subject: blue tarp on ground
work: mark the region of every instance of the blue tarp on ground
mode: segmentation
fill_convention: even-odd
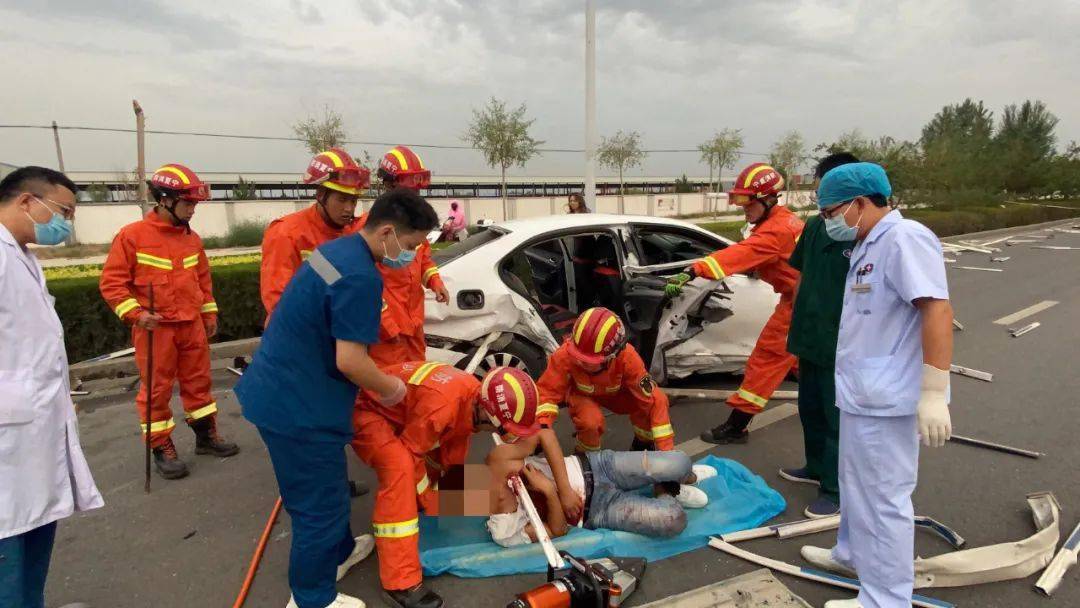
[[[644,557],[650,561],[656,561],[706,546],[710,536],[757,527],[785,510],[786,504],[782,496],[738,462],[709,455],[698,462],[717,468],[718,475],[698,485],[710,496],[710,504],[704,509],[688,510],[688,526],[682,533],[674,538],[658,539],[620,531],[573,529],[565,536],[556,540],[556,547],[581,558],[622,557]],[[503,548],[493,543],[486,529],[484,517],[421,517],[420,550],[424,574],[430,576],[447,573],[466,578],[486,577],[546,571],[547,563],[539,544]]]

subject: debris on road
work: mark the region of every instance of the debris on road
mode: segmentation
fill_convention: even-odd
[[[960,375],[988,382],[993,382],[993,375],[992,373],[965,367],[953,364],[955,365],[950,365],[950,372]]]
[[[965,329],[964,328],[963,324],[956,319],[954,317],[953,322],[953,326],[958,330],[962,331]]]
[[[1077,563],[1077,555],[1080,550],[1080,523],[1066,539],[1061,549],[1053,559],[1035,584],[1035,589],[1049,598],[1056,590],[1068,570]]]
[[[992,262],[1003,262],[1007,261],[1012,258],[1010,257],[1012,256],[1000,256],[996,257],[991,257],[990,260]]]
[[[1003,269],[987,268],[980,267],[962,266],[957,266],[954,268],[963,269],[980,271],[997,272],[1003,272]]]
[[[944,250],[951,253],[961,251],[972,251],[980,253],[985,253],[987,254],[996,252],[996,250],[989,248],[966,244],[967,243],[943,243],[942,245]]]
[[[943,258],[943,261],[946,263],[953,263],[957,262],[957,260],[952,258]]]
[[[698,608],[702,607],[717,608],[812,608],[812,606],[776,579],[772,572],[764,568],[642,605],[638,608]]]
[[[738,392],[733,390],[701,389],[671,388],[664,386],[663,391],[668,397],[674,399],[680,398],[710,400],[723,400]],[[789,391],[777,390],[772,395],[770,400],[798,399],[798,391]]]
[[[1010,334],[1014,337],[1018,337],[1023,335],[1035,329],[1042,324],[1039,322],[1034,322],[1019,328],[1014,328],[1008,330]]]
[[[1080,250],[1080,247],[1066,246],[1034,245],[1030,248],[1036,249],[1053,250]]]
[[[990,449],[995,451],[1037,459],[1044,455],[1043,453],[982,440],[964,436],[953,434],[949,440],[957,443]]]
[[[840,526],[841,515],[838,514],[815,519],[808,519],[739,531],[720,535],[721,540],[731,543],[775,536],[780,539],[792,538],[836,529]],[[914,520],[916,526],[929,530],[937,534],[956,549],[962,549],[966,544],[966,540],[955,531],[945,525],[930,517],[916,515]]]
[[[193,537],[197,534],[197,530],[193,530],[183,536],[183,540],[185,540],[189,539]]]
[[[1005,244],[1010,247],[1015,245],[1035,243],[1039,241],[1032,240],[1013,239],[1006,242]]]

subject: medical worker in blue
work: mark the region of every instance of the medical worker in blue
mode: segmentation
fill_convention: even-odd
[[[336,584],[351,567],[369,555],[375,543],[369,534],[354,539],[350,530],[350,500],[344,448],[353,437],[352,413],[359,386],[377,395],[382,406],[396,406],[406,395],[406,387],[398,377],[381,373],[367,353],[368,346],[378,342],[383,286],[375,259],[389,266],[407,266],[428,233],[440,224],[433,208],[415,192],[401,189],[386,193],[376,199],[362,231],[323,244],[312,253],[285,288],[252,362],[235,389],[245,417],[257,427],[268,450],[285,508],[292,518],[292,542],[289,567],[289,582],[292,594],[287,608],[364,608],[361,600],[336,592]]]
[[[928,229],[888,206],[891,187],[883,168],[873,163],[852,163],[832,169],[821,179],[817,199],[829,236],[839,241],[856,240],[845,287],[836,354],[836,403],[840,413],[839,473],[841,524],[835,548],[803,547],[802,556],[819,567],[857,574],[863,586],[856,599],[827,601],[826,608],[909,608],[914,584],[914,527],[911,495],[916,485],[920,436],[925,446],[941,447],[952,434],[948,404],[953,319],[940,240]]]

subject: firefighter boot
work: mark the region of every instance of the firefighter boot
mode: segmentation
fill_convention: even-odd
[[[749,433],[747,428],[754,415],[733,409],[727,421],[711,430],[703,432],[700,437],[704,441],[716,444],[747,443]]]
[[[441,608],[444,604],[443,600],[437,593],[427,588],[422,582],[411,589],[401,590],[383,590],[384,598],[388,600],[392,606],[396,606],[399,608]]]
[[[217,433],[215,416],[208,416],[198,420],[192,421],[190,425],[196,436],[196,444],[195,453],[202,455],[213,455],[219,457],[229,457],[235,455],[239,452],[239,447],[235,443],[224,441]]]
[[[185,477],[190,473],[185,463],[178,458],[175,446],[169,437],[162,446],[153,449],[154,462],[159,473],[164,479],[177,479]]]

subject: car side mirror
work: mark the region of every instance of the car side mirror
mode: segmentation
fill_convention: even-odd
[[[485,301],[484,291],[478,290],[463,290],[458,293],[457,298],[457,304],[460,310],[479,310],[483,308]]]

